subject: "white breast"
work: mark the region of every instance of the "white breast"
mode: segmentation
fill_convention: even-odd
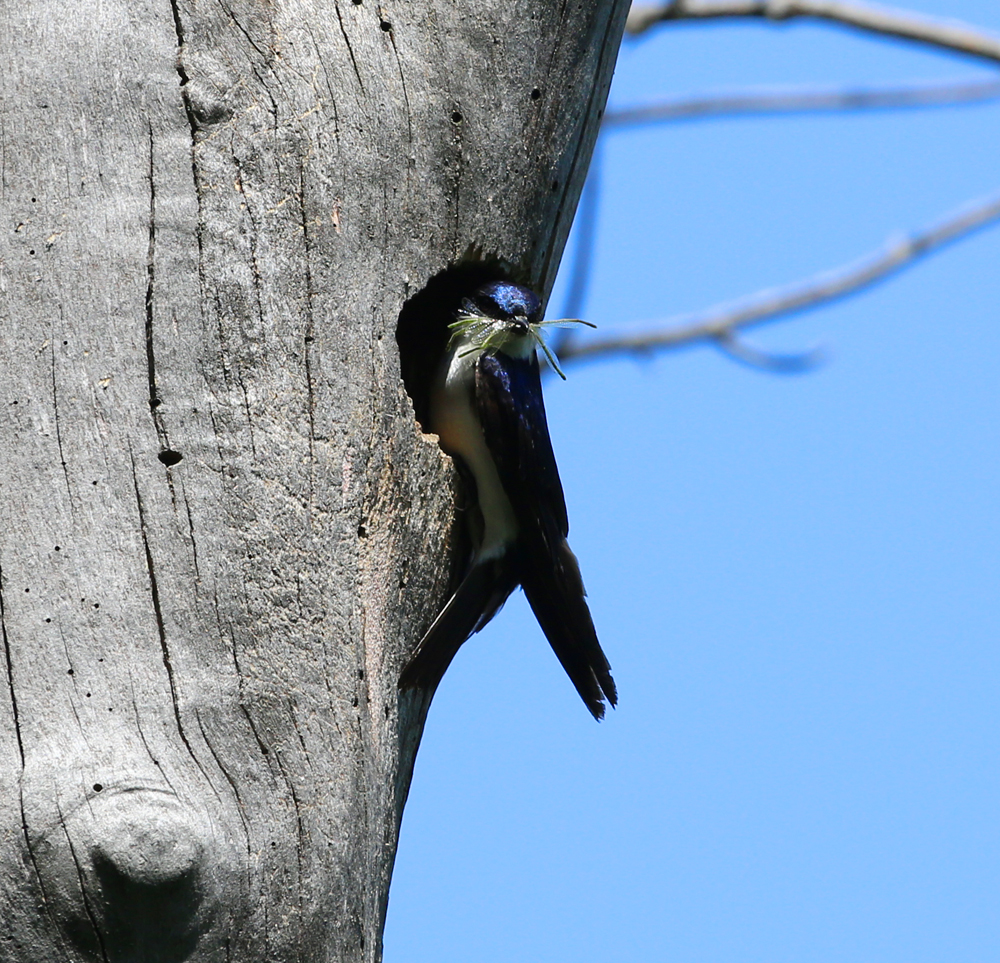
[[[432,389],[431,400],[432,429],[439,435],[441,447],[450,454],[460,456],[474,476],[477,487],[479,505],[483,515],[485,528],[482,544],[477,551],[477,560],[500,556],[516,538],[518,527],[509,499],[504,491],[492,457],[486,444],[479,418],[474,406],[475,362],[481,352],[476,351],[463,355],[469,345],[459,345],[442,364]]]

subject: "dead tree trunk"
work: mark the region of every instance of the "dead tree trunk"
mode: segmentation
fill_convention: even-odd
[[[398,671],[442,601],[449,580],[453,494],[451,462],[418,429],[400,377],[394,327],[403,303],[439,271],[463,258],[502,258],[516,278],[546,292],[553,277],[591,151],[627,8],[623,0],[385,0],[138,0],[21,0],[0,8],[0,232],[0,615],[6,685],[0,706],[0,960],[21,963],[58,961],[377,961],[397,832],[427,700],[397,696]]]

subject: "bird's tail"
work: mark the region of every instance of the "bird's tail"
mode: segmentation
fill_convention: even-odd
[[[601,648],[587,603],[577,560],[566,540],[552,532],[552,540],[559,539],[554,551],[523,550],[521,561],[521,583],[533,611],[551,646],[590,712],[599,720],[605,715],[605,699],[614,707],[617,703],[617,692],[608,661]]]
[[[461,646],[470,636],[484,627],[493,617],[518,584],[508,558],[502,557],[473,564],[460,586],[425,634],[412,658],[403,671],[398,684],[401,689],[414,688],[435,689]]]

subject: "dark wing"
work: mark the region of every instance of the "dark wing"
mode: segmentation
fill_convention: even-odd
[[[423,637],[415,653],[401,675],[398,685],[402,689],[418,687],[434,691],[461,645],[490,621],[517,585],[517,579],[510,559],[505,556],[472,566],[459,587]]]
[[[605,713],[604,698],[613,706],[617,705],[617,692],[608,661],[600,645],[586,601],[577,561],[564,537],[548,557],[527,540],[521,545],[522,557],[521,575],[522,587],[536,617],[553,650],[590,712],[600,721]],[[545,552],[551,550],[552,541],[544,545]]]
[[[566,540],[568,521],[563,493],[547,427],[537,358],[518,359],[499,353],[494,355],[483,353],[476,363],[476,403],[487,444],[519,524],[518,569],[525,594],[552,648],[591,713],[600,720],[604,714],[604,698],[614,706],[618,700],[609,665],[599,643],[587,603],[577,561]]]
[[[519,359],[502,354],[482,353],[476,363],[476,405],[486,440],[505,491],[521,524],[544,515],[552,520],[564,538],[568,533],[568,519],[563,492],[547,426],[537,358]]]

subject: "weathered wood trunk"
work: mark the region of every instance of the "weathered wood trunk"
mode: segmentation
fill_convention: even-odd
[[[427,700],[396,693],[398,671],[444,598],[451,571],[452,468],[431,439],[420,434],[400,378],[394,327],[404,300],[461,257],[501,257],[518,278],[547,291],[567,233],[603,106],[627,7],[621,0],[385,0],[24,0],[0,6],[0,614],[5,684],[0,704],[0,961],[377,960],[399,822]]]

